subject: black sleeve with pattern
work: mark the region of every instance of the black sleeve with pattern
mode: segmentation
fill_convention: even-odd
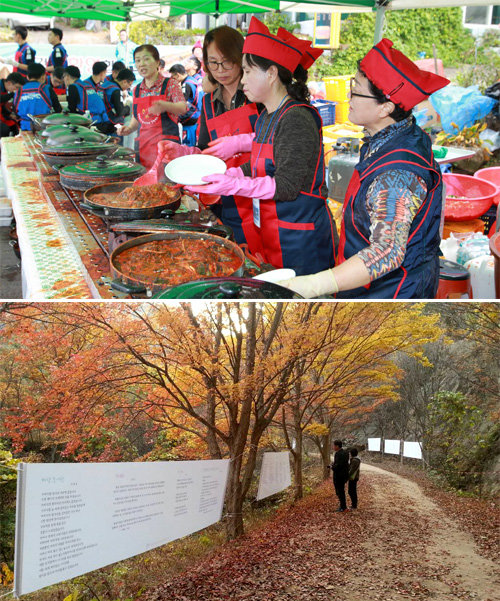
[[[302,190],[311,190],[318,166],[318,153],[320,149],[321,137],[314,118],[309,109],[302,107],[295,107],[286,112],[278,124],[275,134],[273,148],[274,161],[276,169],[275,173],[276,191],[274,199],[278,201],[294,201]],[[323,193],[327,192],[325,187]]]

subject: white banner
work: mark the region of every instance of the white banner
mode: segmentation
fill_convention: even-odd
[[[421,444],[418,442],[409,442],[403,441],[403,456],[418,459],[422,459],[422,453]]]
[[[381,449],[381,439],[379,438],[368,438],[368,451],[380,451]]]
[[[228,460],[140,463],[20,464],[17,501],[14,594],[18,596],[82,574],[149,550],[207,527],[221,519],[229,462]]]
[[[286,450],[285,452],[267,452],[263,454],[263,458],[258,490],[257,500],[270,496],[285,489],[291,485],[291,478],[290,469],[289,454]]]
[[[390,454],[394,454],[399,455],[400,453],[400,440],[385,440],[384,443],[384,452]]]

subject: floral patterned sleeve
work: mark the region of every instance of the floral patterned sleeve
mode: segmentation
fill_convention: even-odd
[[[411,223],[426,197],[427,191],[425,182],[415,174],[406,170],[390,170],[377,177],[372,183],[367,193],[366,204],[371,221],[369,241],[370,245],[359,252],[358,257],[363,261],[369,272],[371,281],[397,268],[403,263]]]

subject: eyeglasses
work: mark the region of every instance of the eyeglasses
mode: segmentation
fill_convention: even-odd
[[[355,89],[356,83],[355,79],[354,77],[350,79],[350,93],[351,97],[356,96],[366,98],[371,98],[376,99],[376,97],[372,95],[370,95],[360,94],[353,91]]]
[[[222,70],[223,70],[227,71],[232,69],[234,65],[234,62],[230,60],[224,60],[220,62],[218,62],[214,60],[210,60],[206,62],[208,67],[211,71],[217,71],[221,66]]]

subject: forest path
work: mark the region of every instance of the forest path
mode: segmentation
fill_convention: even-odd
[[[281,511],[263,527],[224,547],[186,572],[144,595],[144,601],[215,601],[249,599],[257,601],[402,601],[410,598],[437,601],[495,601],[500,587],[499,569],[492,561],[480,556],[471,535],[465,531],[415,483],[401,476],[370,465],[362,464],[358,510],[336,513],[337,502],[330,482],[326,483],[303,501]]]

